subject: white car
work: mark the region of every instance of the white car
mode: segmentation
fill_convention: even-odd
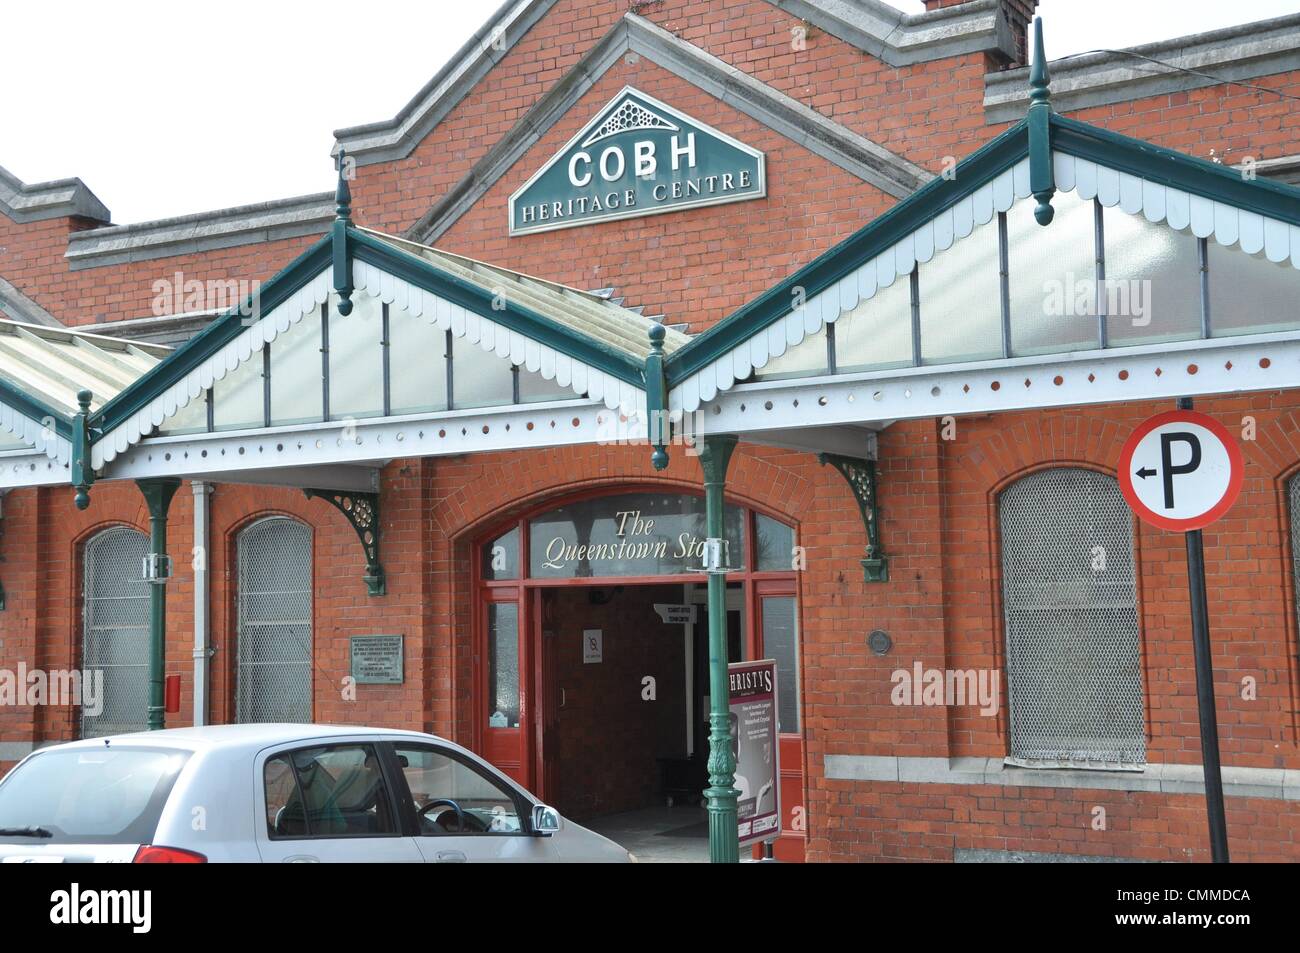
[[[436,736],[408,731],[302,724],[256,724],[174,729],[85,740],[43,748],[26,757],[0,783],[0,862],[395,862],[438,863],[476,861],[555,862],[627,862],[634,859],[623,847],[568,821],[472,752]]]

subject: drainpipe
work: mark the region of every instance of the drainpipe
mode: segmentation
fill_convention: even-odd
[[[160,478],[136,481],[150,512],[150,552],[144,562],[144,577],[150,584],[150,640],[148,730],[158,730],[165,727],[165,696],[164,691],[165,667],[166,607],[165,585],[171,575],[170,562],[166,550],[167,513],[172,498],[181,483],[178,478]]]
[[[212,488],[204,481],[196,480],[190,482],[194,499],[194,584],[193,715],[192,724],[197,727],[207,724],[208,701],[209,639],[209,583],[208,501]]]

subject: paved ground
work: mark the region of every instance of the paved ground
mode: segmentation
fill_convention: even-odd
[[[672,808],[658,807],[602,817],[583,822],[583,825],[617,842],[635,855],[639,861],[652,863],[691,862],[702,863],[708,861],[707,813],[703,807],[677,806]]]

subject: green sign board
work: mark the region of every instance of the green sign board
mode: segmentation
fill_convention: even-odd
[[[510,198],[510,234],[517,235],[765,197],[765,155],[627,86],[562,149]]]

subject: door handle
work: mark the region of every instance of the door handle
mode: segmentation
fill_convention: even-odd
[[[445,850],[436,852],[436,859],[438,863],[463,863],[467,862],[467,858],[464,852],[456,850]]]
[[[313,855],[301,854],[286,856],[283,861],[285,863],[319,863],[319,858]]]

